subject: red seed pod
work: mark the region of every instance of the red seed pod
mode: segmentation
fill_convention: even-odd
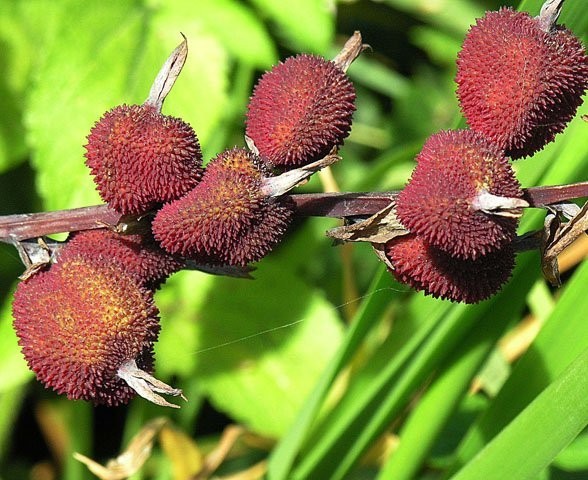
[[[476,303],[486,299],[497,293],[508,280],[514,267],[514,250],[510,244],[499,250],[473,260],[458,259],[436,248],[429,245],[420,237],[412,234],[397,237],[387,243],[385,247],[386,255],[394,267],[393,274],[400,282],[408,284],[416,290],[422,290],[428,295],[457,302],[470,303]]]
[[[341,69],[332,62],[317,56],[303,54],[287,59],[262,76],[255,88],[248,107],[246,133],[254,142],[260,156],[274,166],[290,168],[307,164],[320,159],[330,152],[333,147],[341,145],[350,132],[352,117],[355,108],[355,90],[353,84]]]
[[[180,119],[162,115],[154,106],[146,105],[119,106],[107,112],[94,126],[89,134],[86,149],[86,163],[90,168],[101,197],[113,209],[124,214],[138,214],[143,213],[165,202],[179,198],[197,184],[202,174],[201,152],[199,143],[193,129]]]
[[[135,362],[140,369],[151,372],[153,365],[153,344],[156,340],[160,329],[157,309],[154,304],[152,292],[141,286],[129,275],[110,262],[72,255],[46,271],[38,273],[18,285],[13,304],[14,326],[26,361],[42,383],[71,399],[80,399],[111,406],[127,403],[136,393],[117,373],[125,362]]]
[[[406,187],[397,197],[397,214],[401,222],[408,230],[421,236],[428,242],[454,256],[473,259],[503,247],[516,237],[517,209],[526,204],[520,200],[522,196],[521,188],[507,159],[499,148],[481,134],[468,130],[453,131],[443,131],[433,135],[428,139],[417,157],[417,165]],[[494,200],[498,201],[503,208],[495,209]]]
[[[588,57],[580,40],[565,28],[556,26],[548,31],[542,30],[539,18],[532,18],[526,13],[504,8],[496,12],[489,12],[472,27],[466,37],[457,61],[457,94],[463,112],[471,128],[483,133],[493,140],[513,158],[519,158],[531,155],[540,150],[560,132],[574,116],[578,107],[582,102],[582,95],[588,87]]]
[[[293,211],[283,198],[268,198],[260,191],[265,174],[261,164],[253,154],[243,149],[235,148],[220,154],[210,162],[200,183],[183,198],[165,205],[157,214],[152,225],[155,238],[165,250],[206,263],[222,264],[243,266],[262,258],[279,242],[291,220]]]
[[[150,235],[142,235],[136,234],[122,235],[106,229],[91,230],[76,232],[59,251],[57,260],[62,261],[73,256],[82,255],[86,257],[112,262],[128,274],[132,275],[139,283],[150,289],[156,289],[173,273],[183,268],[186,264],[183,260],[173,256],[162,250]]]

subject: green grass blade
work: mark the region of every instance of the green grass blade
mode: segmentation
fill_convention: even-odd
[[[562,375],[547,388],[463,469],[453,476],[451,480],[502,480],[508,478],[520,480],[535,479],[549,464],[564,447],[568,445],[588,423],[588,375],[588,349],[575,359]]]
[[[415,341],[421,341],[416,349],[408,343],[396,356],[389,351],[390,365],[370,378],[370,386],[352,399],[351,408],[344,410],[336,408],[332,413],[329,424],[320,437],[314,438],[309,443],[299,464],[290,478],[302,479],[309,478],[327,478],[334,479],[345,478],[349,471],[374,440],[388,427],[390,423],[402,410],[415,391],[455,349],[461,345],[464,337],[474,325],[482,325],[483,321],[493,317],[495,312],[508,312],[505,316],[510,318],[511,314],[520,310],[524,304],[526,293],[532,285],[537,272],[536,262],[524,261],[508,287],[500,296],[476,306],[452,305],[446,302],[438,302],[438,308],[443,311],[442,319],[432,328],[427,322],[423,326],[423,331],[415,335]]]
[[[398,448],[392,455],[380,473],[379,479],[407,480],[413,478],[443,428],[469,387],[472,379],[488,356],[514,316],[518,318],[518,311],[513,310],[511,304],[505,299],[492,309],[491,318],[484,319],[452,353],[441,368],[441,374],[421,399],[400,433],[401,440]]]
[[[92,431],[91,426],[93,422],[93,415],[94,411],[91,404],[83,401],[69,402],[62,404],[66,421],[67,432],[70,432],[70,442],[65,457],[63,480],[77,480],[87,478],[88,472],[86,465],[77,460],[72,456],[75,451],[91,457],[92,445]]]
[[[274,480],[287,479],[291,478],[289,473],[302,444],[307,436],[334,381],[341,370],[351,359],[374,323],[374,319],[379,317],[389,302],[386,286],[391,282],[390,276],[382,266],[375,276],[366,298],[356,316],[344,342],[339,351],[322,375],[290,430],[273,451],[270,457],[268,468],[268,478]]]
[[[585,287],[588,282],[588,262],[584,262],[567,286],[556,307],[531,348],[519,362],[513,371],[509,379],[488,409],[470,431],[458,450],[456,464],[453,471],[463,465],[470,459],[492,438],[506,425],[542,390],[569,365],[572,360],[588,347],[588,325],[585,318],[585,313],[588,309],[588,298],[585,293]]]
[[[417,375],[402,377],[402,372],[412,369],[417,372],[420,367],[419,354],[430,340],[442,335],[439,331],[446,320],[444,315],[448,309],[441,308],[441,315],[432,316],[408,342],[394,355],[392,351],[388,351],[387,345],[383,346],[390,358],[390,363],[374,376],[366,371],[359,374],[365,374],[369,379],[362,391],[348,390],[346,397],[331,413],[324,423],[325,428],[307,442],[300,464],[292,475],[295,479],[316,478],[339,478],[332,471],[335,457],[340,460],[354,448],[364,449],[365,441],[359,441],[366,431],[367,424],[374,421],[375,413],[381,404],[388,400],[399,406],[404,404],[406,397],[423,379]]]

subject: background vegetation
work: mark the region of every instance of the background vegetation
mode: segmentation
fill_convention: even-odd
[[[23,268],[12,246],[0,245],[0,478],[72,479],[91,478],[85,466],[71,458],[74,450],[102,462],[117,455],[148,420],[165,414],[176,427],[176,443],[163,439],[134,478],[181,479],[197,470],[201,455],[215,448],[223,427],[234,422],[248,429],[216,474],[227,476],[254,466],[240,478],[253,478],[267,468],[271,479],[445,479],[588,479],[588,435],[581,433],[588,422],[588,266],[585,243],[565,258],[564,287],[552,290],[540,276],[538,253],[521,253],[512,281],[495,298],[475,306],[456,305],[422,296],[391,280],[366,244],[333,248],[323,231],[337,225],[336,220],[313,218],[296,221],[283,245],[258,265],[254,281],[220,278],[194,272],[177,273],[156,295],[164,326],[156,348],[158,376],[185,390],[190,401],[178,411],[164,410],[138,398],[125,408],[107,409],[59,398],[36,382],[23,361],[11,325],[11,292]],[[190,51],[186,67],[165,104],[164,113],[182,118],[195,127],[207,160],[225,148],[243,144],[243,120],[248,97],[257,77],[283,57],[304,51],[332,57],[352,30],[360,30],[372,49],[349,68],[359,93],[353,131],[342,151],[343,161],[332,169],[336,185],[343,191],[402,189],[425,137],[436,131],[463,125],[454,93],[455,58],[466,30],[485,10],[518,3],[489,0],[401,0],[328,2],[319,0],[140,0],[134,1],[0,0],[0,214],[68,208],[100,203],[82,157],[86,134],[105,110],[122,103],[142,103],[159,66],[185,33]],[[515,163],[522,186],[566,183],[588,179],[588,125],[578,117],[556,141],[533,158]],[[588,13],[584,0],[567,0],[561,20],[587,43]],[[521,232],[541,226],[542,211],[526,212]],[[335,185],[316,178],[299,191],[320,191]],[[541,0],[526,0],[519,7],[537,15]]]

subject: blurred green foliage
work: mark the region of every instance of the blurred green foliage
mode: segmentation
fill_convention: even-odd
[[[29,478],[44,465],[59,478],[75,480],[90,476],[85,467],[70,457],[74,449],[102,461],[117,455],[122,445],[152,417],[166,415],[201,445],[214,444],[223,426],[232,421],[275,441],[274,447],[246,448],[220,471],[240,470],[266,456],[269,479],[357,478],[430,479],[530,478],[555,479],[588,478],[588,446],[585,433],[565,448],[588,423],[586,385],[588,329],[585,288],[588,272],[586,261],[565,277],[564,287],[552,292],[540,277],[538,254],[521,254],[512,281],[495,298],[476,306],[455,305],[413,293],[386,274],[367,245],[355,245],[350,249],[333,248],[323,231],[338,224],[332,219],[309,218],[296,222],[282,245],[259,264],[253,281],[214,277],[192,272],[177,273],[156,296],[162,315],[162,334],[156,347],[158,376],[186,390],[191,401],[179,411],[162,411],[140,399],[114,412],[59,398],[35,382],[20,354],[11,325],[11,292],[22,267],[12,246],[0,245],[0,479]],[[401,188],[412,171],[414,157],[429,134],[463,124],[454,93],[455,58],[468,27],[487,10],[506,4],[497,0],[385,0],[381,1],[275,0],[124,1],[0,0],[0,214],[79,207],[100,202],[82,158],[86,134],[103,112],[121,103],[142,103],[161,64],[185,34],[189,45],[189,59],[163,110],[189,122],[197,132],[207,160],[225,148],[243,144],[243,122],[248,98],[257,77],[283,57],[304,51],[332,57],[355,29],[372,48],[348,70],[359,92],[353,130],[341,152],[344,160],[332,169],[342,191],[375,191]],[[579,114],[563,135],[533,158],[515,165],[522,186],[578,182],[588,177],[588,134]],[[511,367],[497,349],[498,340],[530,313],[544,320],[546,325],[522,359]],[[588,14],[584,0],[567,0],[561,20],[586,42],[588,35]],[[173,479],[169,463],[158,449],[136,478]],[[539,211],[525,215],[520,231],[538,228],[542,219]],[[486,390],[468,393],[472,380],[479,373],[490,379]],[[541,1],[525,0],[520,8],[537,15]],[[385,446],[394,444],[391,432],[401,436],[393,455],[381,456]],[[316,177],[299,191],[321,191]]]

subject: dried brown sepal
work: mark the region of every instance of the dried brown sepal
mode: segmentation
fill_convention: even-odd
[[[136,234],[141,235],[150,234],[151,230],[151,218],[153,214],[152,212],[148,212],[143,215],[120,215],[116,223],[108,223],[99,219],[96,221],[100,226],[118,234],[125,235],[129,235]],[[87,229],[78,229],[82,231]]]
[[[332,152],[321,159],[304,166],[290,170],[276,176],[270,176],[263,178],[260,189],[263,195],[269,197],[278,197],[285,194],[297,186],[301,185],[315,173],[335,163],[342,158],[335,153]]]
[[[25,241],[14,241],[13,244],[17,251],[21,260],[25,267],[25,271],[18,277],[21,280],[25,280],[37,273],[45,269],[49,268],[53,260],[55,254],[63,245],[62,243],[48,240],[42,237],[36,239]]]
[[[539,16],[537,18],[540,27],[543,31],[548,32],[552,31],[555,28],[565,0],[547,0],[543,5],[540,12]]]
[[[131,440],[125,450],[117,457],[108,461],[105,466],[78,452],[73,452],[73,458],[86,465],[89,470],[101,480],[124,480],[138,472],[150,456],[154,442],[164,426],[169,422],[166,418],[155,418],[147,423]]]
[[[187,58],[188,48],[186,37],[182,34],[183,40],[170,55],[160,70],[153,83],[148,96],[143,105],[149,105],[153,107],[160,113],[165,100],[182,70]]]
[[[339,67],[343,72],[347,72],[350,65],[358,58],[361,53],[370,48],[368,44],[363,44],[361,34],[359,31],[355,31],[351,37],[346,42],[342,49],[333,60],[333,63]]]
[[[372,243],[372,248],[377,258],[384,263],[390,272],[394,271],[394,266],[391,260],[387,254],[386,243]]]
[[[393,201],[389,206],[366,219],[351,224],[333,228],[326,232],[327,236],[341,242],[368,242],[374,244],[383,244],[398,236],[408,234],[408,230],[401,224],[396,215],[395,206]]]
[[[542,260],[541,264],[543,273],[546,279],[554,286],[560,286],[561,282],[557,258],[564,250],[582,235],[588,233],[588,201],[581,209],[574,204],[571,211],[572,215],[566,214],[564,210],[563,216],[568,217],[569,221],[563,224],[561,219],[562,213],[561,209],[552,206],[549,210],[545,220],[543,240],[541,246]],[[567,209],[570,212],[569,206]]]
[[[169,402],[159,394],[163,394],[173,396],[178,396],[187,402],[187,398],[183,395],[183,391],[172,387],[157,379],[147,372],[138,367],[134,359],[131,359],[124,362],[117,370],[117,376],[124,380],[135,392],[144,398],[157,405],[173,408],[180,408],[179,406]]]

